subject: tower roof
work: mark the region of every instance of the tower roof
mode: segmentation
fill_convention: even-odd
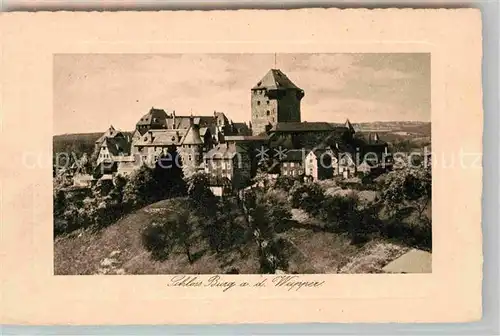
[[[193,145],[199,145],[203,144],[203,140],[201,138],[198,125],[192,124],[191,126],[184,137],[182,141],[182,145],[188,145],[186,144]]]
[[[300,88],[295,85],[281,70],[277,69],[270,69],[267,73],[251,90],[262,89],[296,89],[300,90]]]
[[[350,119],[346,119],[345,126],[347,128],[352,132],[354,133],[355,131],[353,126],[349,120]]]
[[[149,112],[142,116],[141,118],[137,123],[137,125],[149,125],[155,122],[159,122],[160,120],[164,122],[167,116],[165,110],[152,107]]]

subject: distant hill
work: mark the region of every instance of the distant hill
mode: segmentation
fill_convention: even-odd
[[[93,153],[95,142],[104,132],[95,132],[91,133],[83,133],[71,134],[53,135],[53,154],[60,153],[68,153],[71,155],[73,152],[77,157],[81,157],[85,153],[90,156]],[[127,135],[131,136],[131,132],[122,132]]]
[[[431,122],[409,121],[379,121],[377,122],[370,122],[358,123],[354,124],[355,131],[364,132],[385,132],[400,133],[400,135],[408,135],[412,134],[422,136],[431,136]]]

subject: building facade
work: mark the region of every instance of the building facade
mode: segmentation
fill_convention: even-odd
[[[204,155],[204,168],[206,172],[216,184],[221,184],[226,188],[229,180],[232,190],[238,190],[248,186],[251,179],[251,159],[247,150],[244,148],[234,143],[227,142],[218,145],[213,149]],[[211,185],[214,187],[219,185]]]
[[[301,122],[300,104],[305,92],[298,87],[279,69],[271,69],[251,90],[251,120],[252,134],[258,135],[268,131],[279,122]]]

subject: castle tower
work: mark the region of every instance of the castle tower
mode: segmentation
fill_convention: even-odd
[[[181,141],[181,145],[179,151],[181,156],[182,162],[182,167],[184,174],[184,176],[188,177],[197,171],[199,167],[203,161],[203,141],[200,135],[199,125],[194,123],[193,117],[191,115],[190,120],[190,126],[186,134]]]
[[[304,91],[298,87],[279,69],[271,69],[251,90],[251,107],[252,113],[251,117],[252,129],[252,134],[257,135],[265,132],[279,122],[301,122],[300,103],[304,95]]]

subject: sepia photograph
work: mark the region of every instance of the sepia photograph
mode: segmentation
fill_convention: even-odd
[[[301,274],[432,273],[431,53],[269,53],[187,54],[57,54],[53,56],[53,203],[54,275],[203,274]]]

